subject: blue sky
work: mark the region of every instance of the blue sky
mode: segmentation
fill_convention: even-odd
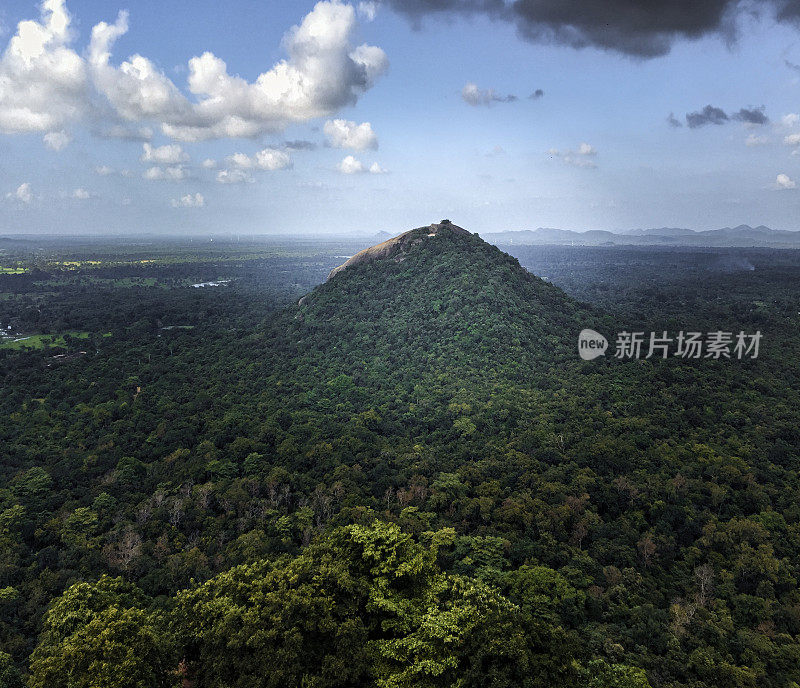
[[[47,0],[46,6],[15,0],[0,7],[0,233],[323,233],[399,231],[446,217],[475,232],[556,227],[579,230],[671,226],[705,229],[745,223],[800,230],[800,66],[800,32],[792,22],[777,22],[771,13],[738,16],[735,42],[719,26],[694,39],[672,31],[660,56],[642,55],[582,29],[586,47],[576,48],[560,34],[526,35],[519,20],[484,12],[425,12],[425,0],[410,4],[423,10],[410,17],[401,0],[353,5],[342,2],[186,2]]]

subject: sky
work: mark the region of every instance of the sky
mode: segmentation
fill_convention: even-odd
[[[295,2],[104,0],[9,0],[0,5],[0,234],[324,234],[397,232],[447,218],[472,231],[484,232],[552,227],[577,230],[680,226],[699,230],[746,224],[800,231],[800,2],[796,0],[606,0],[412,0]]]

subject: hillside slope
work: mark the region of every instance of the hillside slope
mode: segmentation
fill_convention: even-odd
[[[415,229],[357,254],[331,273],[329,280],[302,299],[287,328],[300,353],[315,350],[324,360],[319,365],[351,365],[358,363],[385,369],[407,368],[428,376],[435,372],[456,371],[468,378],[533,377],[558,363],[576,363],[575,344],[579,329],[598,319],[555,287],[527,272],[516,259],[456,225],[445,222]]]

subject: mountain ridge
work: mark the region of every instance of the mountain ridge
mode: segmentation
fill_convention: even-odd
[[[552,244],[596,246],[608,245],[685,246],[712,247],[748,247],[753,246],[776,247],[800,247],[800,231],[775,230],[763,225],[752,227],[748,225],[739,225],[735,227],[724,227],[719,229],[698,231],[685,228],[639,228],[621,232],[613,232],[606,230],[593,230],[579,231],[550,228],[539,228],[535,230],[511,230],[499,232],[487,232],[480,235],[488,241],[497,244],[520,244],[525,245]]]

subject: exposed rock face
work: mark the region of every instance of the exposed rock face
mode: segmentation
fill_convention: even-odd
[[[468,231],[453,224],[447,219],[440,222],[408,231],[381,243],[363,250],[353,256],[343,264],[333,269],[328,276],[328,281],[341,271],[358,264],[369,261],[387,258],[392,258],[400,261],[408,249],[443,232],[468,235]]]

